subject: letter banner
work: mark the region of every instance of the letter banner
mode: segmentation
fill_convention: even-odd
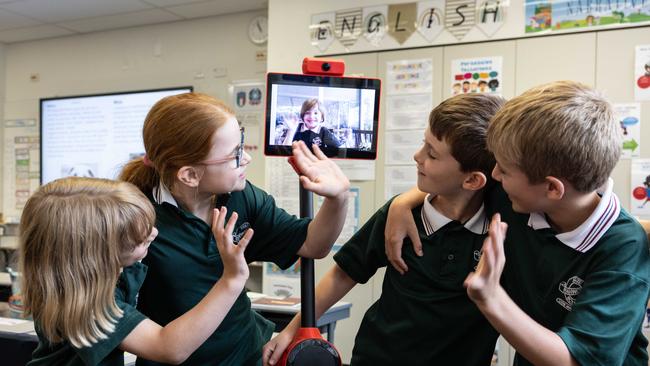
[[[333,30],[335,18],[335,12],[330,12],[328,13],[324,13],[312,15],[310,30],[310,36],[312,45],[318,48],[321,52],[325,52],[335,39]]]
[[[356,8],[336,12],[336,19],[334,33],[339,42],[347,49],[354,45],[362,33],[362,8]]]
[[[497,0],[477,0],[476,7],[477,13],[476,22],[476,26],[489,38],[504,25],[506,17],[506,11],[509,5],[509,1]]]
[[[431,1],[423,1],[417,3],[417,11],[418,17],[417,30],[427,41],[432,42],[440,33],[444,28],[444,18],[445,0],[433,0]]]
[[[387,24],[388,12],[388,5],[381,5],[379,6],[367,7],[363,9],[363,32],[366,39],[369,43],[375,46],[379,46],[386,35],[388,26]]]
[[[417,12],[417,3],[404,3],[406,4],[388,5],[388,32],[390,36],[396,40],[399,44],[403,44],[415,31]]]
[[[459,40],[463,39],[466,34],[475,26],[476,4],[475,0],[449,0],[446,2],[445,15],[445,28],[455,37]]]

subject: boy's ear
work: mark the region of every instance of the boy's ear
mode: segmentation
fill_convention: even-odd
[[[487,178],[485,174],[478,171],[474,171],[469,173],[469,174],[464,181],[462,185],[463,189],[475,191],[485,187],[487,182]]]
[[[562,199],[565,193],[566,188],[563,182],[559,179],[555,177],[551,176],[547,176],[544,180],[546,187],[546,197],[551,200],[558,200]]]
[[[183,166],[177,171],[176,175],[178,180],[182,183],[189,187],[193,188],[198,187],[201,178],[201,174],[193,167],[189,166]]]

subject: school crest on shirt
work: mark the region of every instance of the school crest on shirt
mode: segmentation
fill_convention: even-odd
[[[473,258],[475,263],[474,270],[476,270],[482,254],[482,250],[474,250],[473,254]]]
[[[559,290],[564,296],[564,298],[557,297],[555,301],[567,310],[571,311],[574,304],[576,296],[581,292],[584,280],[577,276],[573,276],[566,281],[561,282],[559,285]]]
[[[320,137],[318,136],[317,136],[312,139],[312,143],[318,146],[321,146],[322,145],[322,141]]]
[[[233,235],[232,233],[234,243],[238,243],[245,233],[251,227],[250,223],[246,222],[245,222],[233,230]]]

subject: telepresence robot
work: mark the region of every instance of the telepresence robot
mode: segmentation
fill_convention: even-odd
[[[302,65],[303,74],[267,73],[265,156],[291,156],[291,145],[285,143],[287,131],[282,128],[284,113],[296,109],[292,98],[305,95],[302,99],[317,96],[348,105],[351,99],[356,103],[355,115],[347,116],[345,128],[351,129],[352,135],[344,146],[320,148],[326,156],[342,159],[376,159],[377,140],[381,83],[380,79],[343,77],[345,65],[342,60],[311,58],[304,58]],[[301,258],[301,327],[281,358],[279,366],[341,366],[341,355],[332,344],[323,339],[316,325],[315,308],[314,263],[313,259]],[[312,193],[300,186],[300,217],[313,218],[313,202]],[[357,121],[354,127],[346,123],[353,120]],[[290,157],[289,161],[300,175],[300,173]],[[339,126],[344,125],[341,119]]]
[[[280,366],[342,366],[341,357],[334,345],[323,339],[318,328],[316,327],[315,308],[314,259],[301,258],[301,327],[296,334],[292,342],[287,348],[280,361]],[[342,76],[344,72],[344,63],[305,58],[302,67],[303,73],[313,75],[326,74],[336,76]],[[300,184],[299,190],[300,208],[300,217],[313,218],[313,195]]]

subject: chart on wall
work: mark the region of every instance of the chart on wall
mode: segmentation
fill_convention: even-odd
[[[503,58],[500,56],[484,57],[452,60],[451,67],[451,95],[455,95],[462,94],[479,92],[480,93],[488,93],[501,95],[502,91],[502,70]]]
[[[262,136],[263,132],[261,127],[263,122],[264,115],[265,87],[265,83],[260,81],[233,81],[230,86],[230,90],[232,97],[232,105],[238,121],[245,130],[245,149],[250,152],[259,149],[262,141]]]
[[[640,103],[629,103],[625,104],[614,104],[614,108],[621,130],[623,138],[622,141],[622,150],[621,159],[627,159],[640,157],[640,148],[641,140],[640,125],[641,107]]]
[[[332,252],[336,252],[355,234],[359,227],[360,219],[360,206],[359,187],[351,187],[348,192],[348,201],[346,218],[340,234],[336,241],[332,247]],[[316,206],[313,210],[317,213],[324,201],[323,196],[317,196],[315,202]]]
[[[3,186],[3,204],[2,211],[5,216],[5,220],[9,222],[18,222],[21,210],[29,197],[39,186],[39,173],[40,161],[38,129],[36,119],[19,119],[15,120],[5,120],[4,125],[4,144],[3,177],[14,177],[14,179],[5,179]]]
[[[428,123],[428,117],[433,105],[433,59],[405,59],[386,62],[386,116],[384,186],[384,194],[386,199],[403,192],[415,185],[417,174],[414,162],[412,158],[420,143],[412,143],[422,140],[424,131]]]
[[[635,74],[635,83],[634,87],[635,93],[635,101],[646,101],[650,100],[650,44],[648,45],[640,45],[636,47],[634,76]]]
[[[650,219],[650,159],[637,159],[632,160],[631,169],[631,185],[630,210],[633,215],[647,219]]]

